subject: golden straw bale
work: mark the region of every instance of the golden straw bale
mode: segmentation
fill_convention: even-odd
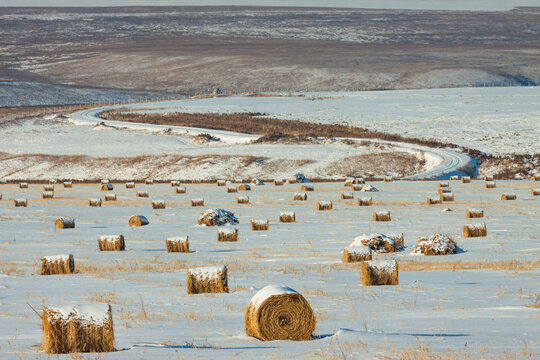
[[[464,226],[463,229],[463,237],[469,238],[470,237],[483,237],[487,236],[487,229],[485,223],[477,223],[475,224],[469,224]]]
[[[125,184],[125,187],[129,189],[131,188],[135,188],[135,183],[133,182],[129,182]]]
[[[358,206],[371,206],[373,203],[372,197],[362,197],[358,199]]]
[[[459,176],[455,175],[451,176],[450,175],[450,180],[454,180],[455,182],[455,180],[459,180]]]
[[[46,256],[41,259],[42,263],[41,271],[41,275],[71,274],[75,271],[74,259],[73,255],[69,254],[69,255]]]
[[[250,222],[251,230],[254,231],[264,231],[269,230],[269,221],[267,220],[251,220]]]
[[[484,186],[486,188],[496,188],[496,182],[494,181],[485,181]]]
[[[454,201],[454,196],[453,192],[449,192],[449,193],[444,192],[442,193],[441,194],[441,201],[445,202],[449,202]]]
[[[361,263],[361,275],[360,280],[362,285],[366,286],[383,285],[399,285],[398,272],[398,263],[394,260],[371,260],[369,261],[365,261]]]
[[[295,212],[291,211],[283,211],[285,212],[280,212],[279,219],[280,222],[285,223],[290,223],[295,222]]]
[[[365,187],[363,185],[357,184],[352,184],[351,186],[351,190],[354,191],[363,191],[361,190]]]
[[[155,182],[154,181],[153,179],[146,179],[145,182],[145,184],[150,185],[151,185]]]
[[[89,206],[94,207],[101,207],[102,205],[102,200],[97,198],[92,198],[88,200],[88,202]]]
[[[171,180],[170,183],[171,187],[175,187],[180,186],[180,181],[178,180]]]
[[[166,239],[166,251],[169,252],[176,252],[189,253],[189,243],[188,236],[182,236],[180,237],[171,237]]]
[[[55,308],[47,307],[43,309],[42,320],[43,342],[43,347],[45,352],[51,354],[84,353],[109,352],[114,351],[114,333],[111,307],[107,304],[93,304],[89,306]]]
[[[436,197],[428,196],[427,199],[426,203],[429,205],[440,204],[441,204],[441,199],[440,197]]]
[[[229,193],[236,193],[238,192],[238,188],[235,186],[227,186],[226,188],[226,192]]]
[[[484,177],[484,181],[494,181],[494,179],[493,175],[485,175]]]
[[[14,199],[14,206],[17,207],[27,207],[28,205],[28,200],[26,199]]]
[[[75,222],[73,218],[67,217],[59,217],[55,222],[55,227],[56,229],[60,229],[75,228]]]
[[[57,182],[57,180],[55,179],[49,179],[48,183],[51,184],[56,184]]]
[[[191,207],[205,206],[204,205],[204,199],[191,199],[190,201]]]
[[[186,187],[180,186],[179,186],[175,188],[175,193],[179,194],[179,193],[183,194],[187,192],[187,191]]]
[[[449,183],[445,181],[443,182],[438,182],[438,188],[447,188],[449,187]]]
[[[342,260],[343,263],[358,262],[366,261],[368,260],[372,260],[372,251],[370,247],[366,246],[350,246],[343,249]]]
[[[303,201],[307,200],[307,194],[304,192],[299,192],[294,194],[293,200],[298,201]]]
[[[217,241],[222,242],[234,242],[238,241],[238,229],[233,227],[227,226],[223,227],[218,228],[217,233]]]
[[[211,267],[192,268],[187,270],[187,294],[213,293],[229,293],[228,285],[227,270],[226,266],[213,266]]]
[[[316,205],[316,210],[321,211],[332,210],[333,208],[333,206],[332,201],[318,201]]]
[[[354,199],[354,197],[353,193],[349,192],[341,192],[340,197],[342,199]]]
[[[64,188],[72,188],[72,182],[70,181],[64,181],[63,184]]]
[[[117,199],[117,198],[116,194],[112,193],[113,194],[105,194],[105,201],[116,201]]]
[[[531,189],[531,193],[533,196],[537,196],[540,195],[540,189],[536,188],[532,188],[534,189]]]
[[[101,186],[101,190],[104,191],[112,191],[113,189],[113,185],[111,184],[104,184]]]
[[[470,176],[462,176],[461,178],[461,182],[464,183],[471,183],[471,179]]]
[[[149,195],[148,191],[137,191],[136,193],[136,197],[143,198],[148,198],[149,196]]]
[[[392,182],[394,181],[393,177],[389,176],[384,176],[384,182]]]
[[[517,198],[516,194],[514,193],[503,193],[501,196],[501,200],[516,200]]]
[[[344,183],[345,188],[346,187],[349,187],[353,185],[355,183],[355,179],[353,178],[347,178]]]
[[[152,209],[165,209],[166,207],[165,200],[156,200],[152,201]]]
[[[269,285],[258,291],[252,298],[246,309],[244,323],[246,334],[263,341],[285,340],[302,341],[311,340],[316,323],[312,308],[302,295],[289,287]]]
[[[54,192],[52,191],[45,191],[42,193],[42,197],[43,199],[52,198],[54,197]]]
[[[226,184],[226,180],[217,180],[217,186],[225,186]]]
[[[46,185],[43,186],[44,191],[54,192],[54,185],[50,184]]]
[[[443,195],[441,194],[448,193],[452,193],[452,190],[450,188],[446,188],[442,187],[444,188],[440,188],[438,189],[438,193],[441,197]]]
[[[136,227],[140,226],[144,226],[149,224],[149,222],[145,216],[139,215],[134,215],[132,216],[131,216],[128,222],[129,224],[129,226],[136,226]]]
[[[249,202],[249,197],[245,196],[240,196],[236,197],[236,203],[239,204],[248,204]]]
[[[469,218],[482,218],[484,217],[484,213],[483,209],[468,208],[466,211],[466,217]]]
[[[301,189],[301,191],[314,191],[314,186],[315,185],[307,183],[309,184],[302,184]]]
[[[22,183],[19,183],[19,188],[24,189],[24,188],[28,188],[28,183],[24,182],[20,182]]]
[[[251,186],[248,184],[242,184],[238,186],[238,190],[241,191],[249,191],[251,190]]]
[[[374,211],[373,214],[373,221],[391,221],[390,211]]]
[[[98,237],[98,246],[100,251],[125,251],[125,240],[123,235],[103,235]]]
[[[281,186],[283,185],[283,181],[281,180],[275,180],[277,179],[273,180],[273,185],[276,186]]]

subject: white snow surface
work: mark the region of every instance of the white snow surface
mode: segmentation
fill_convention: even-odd
[[[58,307],[48,307],[56,313],[53,313],[58,319],[67,320],[74,316],[79,320],[99,325],[103,325],[106,321],[110,319],[109,314],[109,305],[100,303],[91,303],[93,304],[88,304],[66,305]]]
[[[183,243],[187,241],[188,241],[188,236],[177,236],[175,237],[169,237],[165,240],[167,240],[172,242]]]
[[[373,268],[377,269],[379,271],[390,272],[394,271],[397,265],[396,261],[394,260],[369,260],[367,262],[370,267]]]
[[[285,294],[298,293],[298,292],[289,287],[282,285],[267,285],[261,289],[251,298],[250,303],[253,307],[257,308],[261,305],[268,299],[273,296],[283,295]]]
[[[202,280],[205,279],[211,279],[219,276],[220,273],[226,270],[226,266],[221,265],[223,266],[216,266],[204,267],[192,268],[188,269],[189,274],[198,278]]]
[[[58,254],[60,255],[49,256],[45,256],[42,258],[49,262],[63,261],[64,262],[69,260],[70,255],[68,254]]]

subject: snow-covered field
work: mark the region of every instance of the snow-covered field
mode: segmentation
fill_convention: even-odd
[[[314,93],[305,93],[303,97],[246,97],[240,96],[127,105],[127,109],[140,109],[144,112],[168,113],[176,112],[260,112],[275,117],[321,123],[333,123],[364,127],[369,129],[418,138],[431,138],[443,142],[448,142],[494,154],[525,153],[540,153],[540,87],[507,87],[503,88],[468,88],[444,89]]]
[[[353,200],[339,200],[339,192],[348,190],[340,183],[316,184],[306,202],[292,202],[293,193],[300,190],[299,184],[255,186],[250,193],[230,194],[215,185],[186,185],[188,194],[175,194],[169,184],[137,185],[135,189],[126,189],[123,184],[113,184],[118,202],[107,202],[100,208],[87,207],[87,198],[104,197],[97,184],[75,185],[70,190],[56,184],[54,199],[41,200],[42,185],[31,185],[26,191],[14,185],[0,185],[0,225],[2,232],[0,271],[0,357],[24,359],[50,358],[39,350],[41,343],[41,321],[26,303],[36,308],[83,302],[112,304],[117,353],[84,356],[103,359],[240,358],[398,358],[406,354],[455,353],[455,358],[491,358],[509,351],[505,358],[537,358],[540,353],[538,338],[538,308],[527,307],[537,301],[540,251],[538,197],[533,197],[529,189],[536,184],[522,181],[498,181],[496,189],[484,189],[481,180],[466,184],[450,181],[456,202],[425,206],[426,196],[436,194],[437,182],[402,182],[372,182],[380,191],[372,194],[375,204],[370,207],[358,207]],[[244,310],[257,290],[268,284],[284,284],[302,293],[315,311],[317,322],[314,340],[303,342],[263,342],[246,336],[243,328]],[[398,253],[373,255],[378,259],[398,259],[400,271],[398,286],[364,287],[359,285],[359,265],[341,263],[341,252],[357,235],[374,232],[404,232],[405,250]],[[230,294],[190,295],[186,293],[186,267],[224,265],[228,266]],[[230,210],[238,217],[240,234],[238,243],[217,243],[216,228],[196,226],[198,216],[204,209],[213,207]],[[454,255],[434,257],[409,255],[418,239],[439,232],[449,234],[464,252]],[[41,256],[74,254],[77,275],[38,276]],[[101,253],[96,249],[99,235],[121,234],[126,236],[126,252]],[[189,235],[191,253],[165,253],[165,237]],[[483,220],[487,225],[488,237],[464,239],[461,235],[462,225]],[[72,216],[76,223],[76,229],[54,230],[54,220],[60,216]],[[270,219],[270,231],[253,232],[248,229],[250,219]],[[128,218],[135,214],[146,215],[151,225],[129,229]],[[391,210],[392,221],[385,223],[371,222],[373,210]],[[277,222],[280,211],[295,210],[297,223],[281,224]],[[465,210],[470,207],[485,209],[485,219],[465,219]],[[316,200],[333,200],[334,211],[315,211]],[[29,198],[29,208],[14,208],[12,198]],[[189,208],[189,198],[205,198],[205,208]],[[166,200],[167,209],[152,211],[150,202],[157,199]],[[250,205],[234,204],[235,195],[250,196]],[[518,194],[516,201],[500,201],[500,194],[510,192]],[[135,191],[149,190],[151,199],[136,199]],[[440,211],[448,207],[454,211]]]

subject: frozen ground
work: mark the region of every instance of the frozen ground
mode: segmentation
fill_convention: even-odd
[[[306,93],[304,97],[245,97],[239,96],[126,105],[127,109],[140,109],[144,112],[166,113],[175,112],[257,112],[268,114],[268,116],[312,122],[346,124],[409,137],[435,139],[441,142],[448,142],[494,154],[525,153],[540,153],[540,128],[539,124],[540,112],[540,87],[510,87],[506,88],[471,88],[385,91]]]
[[[346,190],[341,183],[317,184],[306,202],[293,202],[292,197],[301,185],[258,186],[248,193],[251,205],[234,204],[235,194],[226,194],[225,188],[212,185],[187,185],[187,194],[174,194],[170,185],[137,185],[136,189],[127,189],[121,184],[113,184],[119,201],[97,208],[88,208],[86,199],[104,196],[97,184],[85,185],[74,184],[72,190],[56,185],[54,200],[41,200],[41,184],[22,190],[14,185],[0,185],[0,225],[2,229],[0,272],[0,357],[23,359],[50,358],[39,350],[41,343],[40,320],[26,303],[37,308],[83,302],[108,303],[112,305],[117,348],[124,351],[83,358],[117,359],[226,358],[399,358],[415,352],[455,354],[455,358],[494,358],[507,350],[506,358],[538,358],[540,351],[538,336],[539,309],[527,306],[537,301],[540,251],[538,198],[530,195],[531,182],[498,180],[496,189],[484,189],[481,181],[464,184],[450,181],[457,201],[433,206],[424,205],[426,196],[436,194],[437,182],[401,182],[371,183],[381,191],[372,194],[375,204],[371,207],[358,207],[353,200],[339,200],[339,193]],[[304,342],[261,342],[245,335],[243,324],[245,308],[257,290],[268,284],[284,284],[302,293],[314,309],[317,321],[316,340]],[[366,287],[359,286],[359,266],[341,263],[341,251],[357,235],[372,232],[404,232],[406,249],[402,253],[374,255],[379,259],[398,259],[400,271],[400,286]],[[185,268],[222,264],[229,268],[230,294],[187,295]],[[197,217],[204,209],[218,207],[233,211],[240,221],[238,243],[216,243],[216,229],[196,226]],[[436,257],[412,256],[410,252],[419,238],[437,232],[448,233],[465,252],[456,255]],[[38,276],[41,256],[63,254],[74,254],[77,275]],[[97,236],[121,233],[126,236],[126,252],[100,253],[97,249]],[[467,239],[461,237],[461,227],[473,220],[483,220],[487,223],[488,237]],[[171,254],[164,251],[166,237],[188,235],[192,252]],[[53,221],[60,216],[73,216],[76,222],[76,229],[54,230]],[[144,214],[151,223],[146,227],[130,229],[126,221],[133,214]],[[250,232],[249,219],[270,219],[269,232]],[[373,210],[391,210],[392,221],[387,223],[371,222]],[[296,211],[297,223],[281,224],[277,222],[279,211]],[[467,219],[464,210],[470,207],[485,209],[485,219]],[[316,200],[333,200],[334,211],[316,212]],[[163,199],[168,203],[165,210],[151,210],[150,200]],[[13,208],[12,198],[29,198],[29,208]],[[204,208],[189,208],[189,198],[205,198]],[[516,192],[517,201],[500,201],[503,192]],[[134,192],[147,189],[152,199],[137,199]],[[448,206],[453,212],[440,212]]]

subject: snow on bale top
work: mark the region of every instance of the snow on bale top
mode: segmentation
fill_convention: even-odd
[[[71,255],[65,254],[58,254],[60,255],[49,256],[45,256],[42,258],[48,262],[53,262],[60,261],[65,262],[69,260],[70,256]]]
[[[226,210],[220,209],[206,209],[200,216],[198,220],[198,225],[215,226],[220,226],[228,224],[234,225],[239,223],[238,219],[234,215],[232,212]]]
[[[238,229],[232,226],[225,226],[218,229],[218,232],[225,235],[234,235]]]
[[[178,236],[176,237],[170,237],[166,239],[167,241],[181,243],[188,241],[188,236]]]
[[[295,212],[293,211],[281,211],[279,215],[280,216],[289,216],[293,217],[295,216]]]
[[[351,245],[345,248],[346,250],[349,254],[368,255],[372,253],[371,247],[362,245],[355,244],[354,247],[352,243]]]
[[[329,206],[328,207],[332,205],[332,201],[324,201],[322,200],[317,203],[321,204],[319,205],[323,207],[325,206]]]
[[[454,254],[459,252],[459,248],[454,240],[443,234],[435,234],[428,238],[424,237],[420,238],[420,239],[414,250],[411,254],[417,255],[421,254],[428,255],[439,255]]]
[[[250,305],[256,308],[260,306],[264,301],[273,296],[281,295],[286,294],[291,294],[291,293],[295,294],[298,292],[293,289],[289,287],[281,285],[267,285],[256,293],[250,300]]]
[[[59,320],[68,320],[72,317],[76,317],[80,321],[86,322],[91,324],[102,325],[107,321],[110,320],[110,308],[109,304],[98,303],[94,304],[69,305],[58,307],[49,307],[49,315]]]
[[[253,219],[255,220],[251,220],[251,223],[255,225],[264,225],[268,224],[268,220],[266,219]]]
[[[395,260],[369,260],[371,261],[366,261],[369,263],[370,267],[374,268],[378,271],[380,272],[391,273],[396,269],[397,264]]]
[[[396,235],[392,235],[390,236],[378,233],[374,233],[369,235],[363,234],[355,238],[349,246],[351,247],[360,246],[368,246],[372,250],[376,252],[383,253],[400,251],[404,248],[392,237],[399,237]]]
[[[380,191],[376,188],[370,185],[366,185],[365,187],[364,185],[360,191],[365,192],[376,192]]]
[[[188,274],[196,278],[201,281],[214,279],[219,277],[222,272],[226,271],[226,266],[222,265],[223,266],[214,266],[206,267],[192,268],[188,269]],[[223,282],[226,286],[226,277]]]

